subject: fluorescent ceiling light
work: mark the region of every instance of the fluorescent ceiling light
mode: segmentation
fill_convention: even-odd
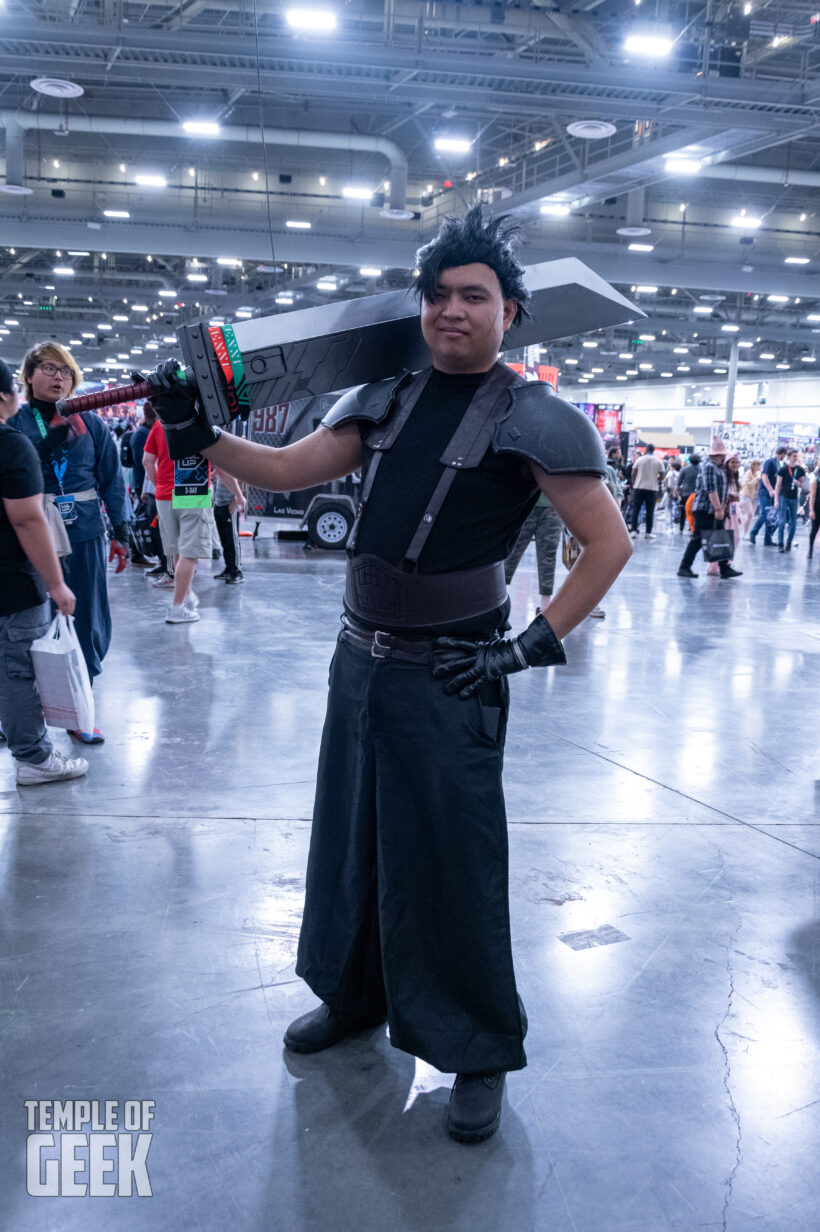
[[[789,369],[790,365],[784,362],[776,363],[776,368],[782,370]]]
[[[673,377],[674,373],[667,371],[662,371],[659,375],[663,378],[669,378]]]
[[[775,354],[768,352],[760,353],[759,358],[761,360],[771,360],[775,359]]]
[[[158,350],[159,344],[155,342],[147,342],[146,345],[146,350]]]
[[[68,250],[68,255],[78,257],[85,257],[90,256],[90,252],[82,250]]]
[[[17,319],[9,318],[10,319],[5,319],[4,324],[7,326],[15,326],[19,325],[19,321]]]
[[[242,263],[239,259],[227,257],[219,257],[217,260],[217,264],[224,267],[230,267],[232,268],[241,267]]]
[[[176,292],[172,290],[168,289],[162,289],[158,291],[158,296],[164,298],[176,298]]]
[[[739,215],[731,218],[731,226],[746,229],[758,229],[762,224],[762,219],[756,217],[745,215]]]
[[[567,358],[564,362],[568,365],[578,365],[580,361],[576,358]]]
[[[162,189],[167,187],[167,181],[165,177],[161,175],[152,173],[144,173],[135,175],[135,182],[139,187],[158,188]]]
[[[280,294],[275,297],[275,303],[283,305],[293,305],[293,299],[292,295],[286,294]]]
[[[654,249],[654,244],[649,244],[637,242],[633,242],[628,245],[629,251],[640,252],[652,252]]]
[[[727,369],[723,367],[718,367],[714,369],[715,374],[718,375],[727,374]]]
[[[203,283],[208,281],[208,275],[201,273],[193,272],[187,274],[187,280],[192,282]]]
[[[634,376],[638,375],[638,369],[634,369],[626,370],[626,375],[629,376]]]
[[[641,293],[652,294],[657,293],[658,287],[650,284],[636,285],[636,292]]]
[[[801,362],[808,363],[817,363],[815,356],[801,356]]]
[[[680,174],[696,174],[700,172],[701,168],[701,164],[699,160],[688,158],[667,158],[664,169],[668,172]]]
[[[638,364],[639,370],[645,371],[649,371],[653,369],[654,365],[649,362],[645,363]]]
[[[311,222],[300,220],[286,220],[286,227],[292,229],[306,230],[311,229]]]
[[[189,120],[182,123],[183,130],[190,135],[211,137],[218,136],[221,132],[219,123],[215,121],[197,120]]]
[[[176,335],[167,335],[162,338],[163,343],[168,344],[173,344],[177,342]]]
[[[595,349],[599,346],[598,342],[593,340],[585,340],[581,343],[584,348]]]
[[[654,34],[646,33],[642,34],[633,34],[628,36],[624,44],[625,51],[638,54],[660,57],[668,55],[673,47],[673,41],[669,38]]]
[[[541,205],[540,209],[540,213],[544,215],[563,217],[570,214],[570,206],[563,203],[555,202],[548,202]]]
[[[111,331],[113,327],[108,323],[98,323],[97,327],[98,331]]]
[[[105,209],[103,213],[105,217],[113,219],[130,219],[130,212],[126,210],[109,209]]]
[[[645,342],[653,342],[656,340],[656,336],[653,334],[640,334],[639,337],[640,341]]]
[[[784,295],[774,294],[767,295],[767,303],[784,304],[789,302],[789,297]]]
[[[630,352],[621,352],[618,357],[623,360],[632,360],[634,355]]]
[[[121,322],[127,322],[130,318],[125,314],[114,314],[112,318],[114,321]]]
[[[128,353],[118,353],[116,358],[120,360],[127,360],[129,357]]]
[[[677,372],[687,372],[691,371],[691,366],[682,364],[677,366]]]
[[[442,135],[434,139],[434,148],[440,152],[457,153],[468,153],[472,146],[472,141],[465,137],[449,136]]]
[[[721,328],[722,332],[733,333],[739,332],[740,326],[736,324],[728,323],[722,325]]]
[[[815,313],[813,314],[808,314],[806,318],[807,322],[820,322],[820,314]]]
[[[131,304],[131,310],[135,312],[148,312],[148,305],[142,304]]]
[[[677,354],[687,354],[689,350],[689,346],[678,346],[673,348],[673,352]]]
[[[337,24],[336,14],[329,10],[315,9],[294,8],[288,10],[285,15],[288,25],[295,29],[323,32],[335,30]]]
[[[699,357],[697,361],[699,365],[710,365],[714,362],[713,359],[704,357]]]
[[[594,374],[601,374],[606,370],[602,367],[593,367],[591,371]]]
[[[364,277],[380,277],[382,273],[382,269],[378,267],[369,267],[361,267],[359,271],[360,275]]]
[[[616,381],[625,381],[628,379],[626,375],[620,375],[616,376]]]
[[[73,268],[65,266],[57,266],[52,269],[55,276],[73,276],[75,272]]]
[[[82,333],[82,337],[87,339],[95,337],[94,333],[90,331],[85,331]]]
[[[810,258],[804,257],[790,256],[786,258],[784,264],[805,265],[810,263]]]
[[[697,305],[693,308],[693,312],[698,315],[712,315],[714,310],[711,306],[703,305]]]
[[[317,289],[321,291],[337,291],[337,285],[335,281],[325,280],[319,280],[316,284]]]
[[[351,185],[343,187],[342,192],[343,196],[348,200],[365,201],[370,201],[373,194],[372,190],[359,186]]]
[[[250,319],[253,315],[251,311],[245,310],[237,310],[235,313],[235,317],[238,319]]]

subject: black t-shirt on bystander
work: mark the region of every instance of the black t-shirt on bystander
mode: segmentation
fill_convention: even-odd
[[[3,500],[19,500],[43,493],[42,469],[36,451],[26,437],[0,422],[0,616],[7,616],[41,604],[48,597],[42,581],[27,557],[7,516]]]
[[[797,499],[799,494],[797,484],[805,475],[805,471],[801,466],[791,467],[788,465],[783,465],[778,472],[778,476],[781,480],[781,486],[780,497],[784,499]]]

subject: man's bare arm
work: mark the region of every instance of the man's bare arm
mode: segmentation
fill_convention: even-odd
[[[296,443],[278,449],[245,440],[225,432],[217,442],[203,451],[204,455],[218,467],[251,486],[275,492],[301,490],[346,476],[361,467],[362,451],[360,434],[356,423],[351,423],[332,430],[323,426]]]
[[[585,476],[552,476],[533,464],[533,472],[538,485],[554,506],[562,520],[581,545],[582,553],[546,611],[547,618],[557,637],[561,640],[588,615],[604,596],[631,556],[633,549],[625,523],[617,505],[601,479]]]

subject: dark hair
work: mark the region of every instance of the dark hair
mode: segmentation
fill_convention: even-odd
[[[517,309],[512,325],[518,325],[523,317],[531,315],[525,307],[530,295],[523,282],[524,268],[516,257],[520,225],[508,215],[484,218],[481,204],[471,206],[464,218],[451,215],[446,217],[435,237],[416,252],[417,273],[412,283],[415,294],[429,303],[433,302],[441,273],[447,269],[480,262],[491,268],[498,278],[503,298],[517,300]]]
[[[700,464],[702,458],[696,452],[690,455],[688,460],[689,464],[696,466]]]
[[[654,454],[655,448],[654,444],[648,443],[646,446],[646,450],[648,454]]]
[[[152,426],[157,420],[157,414],[150,400],[146,399],[143,404],[142,412],[143,414],[143,422],[145,426]]]
[[[781,445],[776,448],[775,452],[775,456],[788,453],[788,449],[785,445]]]

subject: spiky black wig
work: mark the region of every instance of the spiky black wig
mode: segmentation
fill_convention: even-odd
[[[484,218],[481,204],[477,203],[470,208],[464,217],[447,216],[435,237],[416,252],[418,273],[413,282],[415,294],[429,303],[433,302],[440,275],[444,270],[473,263],[484,263],[496,272],[504,299],[516,299],[518,306],[512,325],[518,325],[524,315],[530,316],[526,306],[530,294],[523,282],[524,269],[516,255],[520,232],[518,223],[507,215]]]

